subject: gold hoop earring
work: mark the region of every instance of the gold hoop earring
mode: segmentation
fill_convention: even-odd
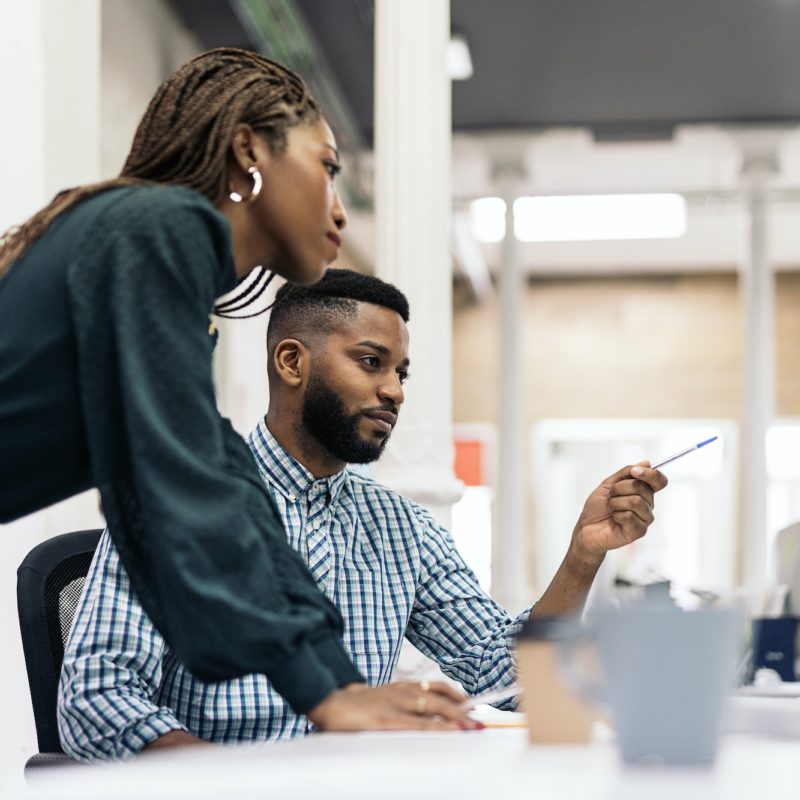
[[[248,168],[248,174],[253,178],[253,186],[251,191],[247,198],[248,202],[252,202],[259,196],[262,186],[262,178],[260,172],[257,167],[254,165]],[[245,198],[239,193],[235,191],[231,191],[229,194],[229,199],[236,203],[241,203]]]

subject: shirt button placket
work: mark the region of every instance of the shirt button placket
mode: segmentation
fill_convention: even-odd
[[[306,526],[306,532],[308,548],[308,563],[309,569],[316,582],[322,589],[326,591],[330,570],[330,544],[328,540],[327,530],[323,523],[327,509],[325,501],[326,493],[324,485],[319,483],[314,483],[309,493],[309,511]]]

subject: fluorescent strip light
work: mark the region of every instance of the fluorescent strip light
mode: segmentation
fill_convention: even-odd
[[[473,74],[473,69],[470,52],[466,38],[462,35],[453,33],[449,41],[446,53],[446,59],[448,74],[452,80],[465,80],[471,78]]]
[[[687,221],[685,198],[678,194],[615,194],[601,195],[519,197],[514,204],[514,228],[516,237],[521,241],[540,242],[679,238],[686,233]]]
[[[470,222],[473,234],[479,242],[488,243],[502,242],[505,237],[505,223],[506,203],[501,197],[484,197],[472,201],[470,205]]]

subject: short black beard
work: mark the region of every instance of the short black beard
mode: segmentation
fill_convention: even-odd
[[[365,415],[364,410],[348,416],[340,396],[334,391],[319,377],[311,376],[303,399],[302,412],[302,423],[305,431],[334,456],[345,463],[365,464],[376,461],[381,455],[389,439],[389,435],[374,441],[367,440],[358,431],[359,422]],[[396,407],[388,406],[379,410],[387,410],[397,413]]]

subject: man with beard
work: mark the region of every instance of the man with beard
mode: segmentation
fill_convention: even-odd
[[[371,686],[390,682],[404,636],[435,661],[471,695],[506,686],[515,680],[511,649],[515,636],[530,615],[551,615],[579,611],[606,551],[642,537],[652,521],[653,494],[667,483],[662,474],[643,465],[624,468],[603,482],[588,498],[562,565],[540,601],[514,618],[487,596],[456,550],[450,536],[422,507],[356,472],[350,465],[375,461],[381,455],[397,420],[408,375],[408,303],[396,288],[377,279],[346,270],[331,270],[314,286],[284,286],[277,294],[267,333],[270,399],[268,412],[247,440],[293,547],[301,554],[318,585],[339,608],[345,621],[344,644]],[[106,532],[98,547],[66,650],[59,693],[59,727],[65,752],[83,761],[128,758],[144,748],[205,742],[253,742],[305,734],[313,728],[305,717],[296,715],[263,675],[250,675],[215,685],[200,683],[178,662],[141,609]],[[426,714],[432,686],[422,683],[426,693],[414,710]]]

